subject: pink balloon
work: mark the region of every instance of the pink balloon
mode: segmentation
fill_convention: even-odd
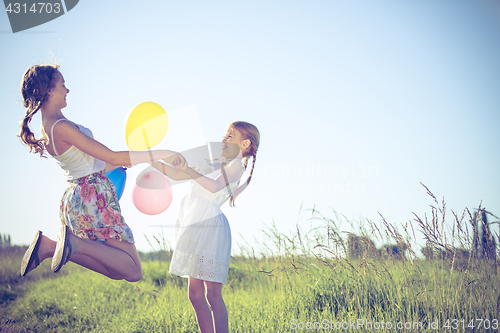
[[[154,171],[150,171],[143,174],[137,181],[132,193],[132,200],[136,208],[144,214],[155,215],[162,213],[170,206],[172,199],[172,188],[167,178],[161,173]]]

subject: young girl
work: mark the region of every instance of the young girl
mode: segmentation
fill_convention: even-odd
[[[114,186],[107,177],[105,172],[121,166],[130,166],[140,163],[163,159],[168,163],[180,158],[170,151],[164,150],[149,152],[114,152],[94,139],[90,129],[66,119],[61,110],[67,106],[66,96],[69,92],[65,85],[64,79],[57,66],[47,65],[37,65],[28,69],[24,75],[21,87],[24,105],[27,109],[20,134],[23,143],[29,146],[30,152],[39,153],[42,158],[46,152],[54,157],[64,171],[64,177],[69,183],[60,204],[60,215],[63,226],[58,237],[57,243],[43,235],[38,231],[31,245],[26,252],[21,265],[21,275],[24,276],[46,258],[52,257],[52,271],[57,272],[69,260],[113,279],[124,279],[128,281],[139,281],[142,277],[141,263],[135,246],[132,232],[122,217]],[[37,140],[28,126],[32,118],[39,110],[42,117],[42,138]]]
[[[254,168],[257,150],[260,142],[259,130],[252,124],[239,121],[230,124],[222,141],[222,155],[225,159],[220,170],[213,171],[205,176],[188,167],[184,158],[175,162],[173,168],[157,162],[152,165],[170,178],[177,180],[186,179],[193,179],[188,193],[181,203],[178,221],[178,229],[176,233],[176,245],[174,250],[169,272],[173,274],[188,278],[188,296],[194,308],[199,326],[201,332],[228,332],[228,316],[221,292],[221,287],[226,281],[229,268],[231,249],[231,238],[230,227],[226,218],[219,208],[228,198],[232,207],[236,196],[247,187],[250,182]],[[242,174],[246,168],[250,157],[253,157],[252,166],[248,179],[242,186],[237,187]]]

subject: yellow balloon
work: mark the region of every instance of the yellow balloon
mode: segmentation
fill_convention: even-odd
[[[134,107],[129,113],[125,127],[125,137],[127,145],[130,150],[139,151],[143,151],[153,147],[162,141],[168,130],[168,117],[164,109],[156,103],[152,102],[143,102]]]

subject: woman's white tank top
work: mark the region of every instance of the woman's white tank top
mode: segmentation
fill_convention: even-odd
[[[54,152],[57,156],[53,156],[64,171],[64,178],[67,180],[72,180],[103,170],[106,166],[105,162],[83,152],[73,145],[66,151],[60,155],[57,153],[54,141],[53,131],[55,126],[59,121],[68,119],[58,119],[53,125],[51,131],[51,139]],[[81,125],[74,123],[82,133],[93,139],[93,133],[87,128]]]

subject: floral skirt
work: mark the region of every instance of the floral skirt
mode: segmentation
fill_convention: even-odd
[[[107,176],[104,170],[72,180],[68,181],[70,185],[64,194],[61,200],[60,213],[61,222],[70,227],[72,231],[76,236],[104,243],[108,239],[114,239],[130,243],[134,243],[133,235],[131,230],[125,222],[121,212],[120,207],[114,186]]]

